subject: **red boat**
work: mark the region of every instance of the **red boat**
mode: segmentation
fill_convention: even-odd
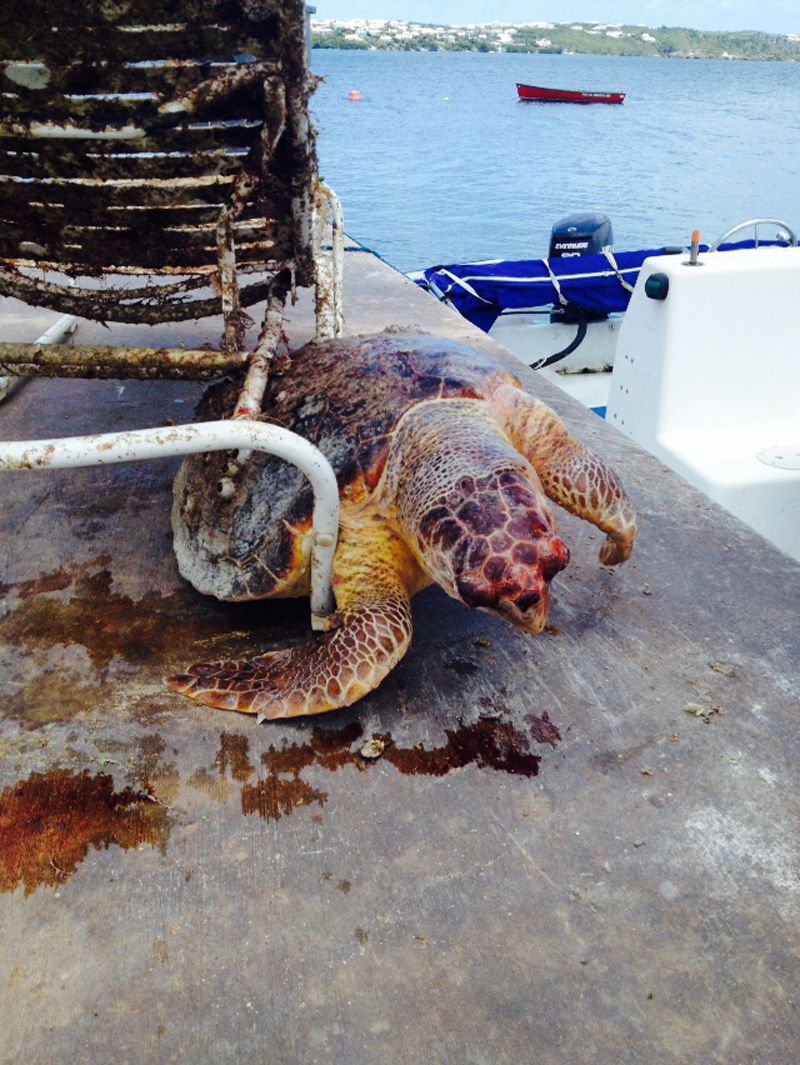
[[[593,103],[622,104],[626,93],[616,92],[598,92],[554,89],[517,83],[518,98],[522,101],[549,102],[557,102],[587,104]]]

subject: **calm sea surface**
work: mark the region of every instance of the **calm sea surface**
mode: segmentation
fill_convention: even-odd
[[[523,258],[545,254],[553,221],[574,210],[599,210],[611,216],[617,250],[687,242],[695,226],[708,242],[737,222],[756,215],[778,217],[800,228],[800,64],[665,60],[637,58],[454,53],[408,53],[313,50],[312,70],[324,79],[312,100],[322,175],[343,200],[347,232],[404,271],[435,264],[496,257]],[[623,106],[538,105],[516,102],[516,81],[557,87],[626,91]],[[348,91],[355,89],[363,95],[360,103],[348,102]]]

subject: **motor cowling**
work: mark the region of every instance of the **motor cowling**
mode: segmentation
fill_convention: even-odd
[[[595,212],[579,212],[567,216],[556,222],[552,228],[549,252],[550,259],[557,258],[601,254],[604,248],[611,248],[613,244],[613,233],[610,220],[606,215]]]

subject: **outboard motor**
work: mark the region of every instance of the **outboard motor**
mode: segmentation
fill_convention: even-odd
[[[566,216],[552,226],[549,253],[549,259],[602,254],[604,249],[613,247],[613,232],[610,220],[606,215],[596,212],[579,212]],[[554,308],[549,319],[555,323],[574,324],[589,321],[601,321],[607,319],[607,314],[580,309],[569,306]]]
[[[610,219],[605,215],[595,212],[581,212],[566,216],[557,222],[552,229],[549,252],[549,259],[601,254],[604,248],[611,248],[613,244],[613,234]]]

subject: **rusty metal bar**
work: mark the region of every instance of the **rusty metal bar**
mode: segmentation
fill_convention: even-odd
[[[0,259],[16,260],[21,255],[35,261],[53,261],[59,254],[70,257],[74,264],[85,264],[96,270],[112,272],[119,263],[138,268],[140,273],[157,272],[164,266],[183,269],[184,274],[213,260],[218,254],[213,235],[198,235],[194,240],[187,234],[172,234],[168,232],[143,233],[138,242],[134,233],[119,230],[99,228],[52,238],[43,243],[20,239],[21,233],[9,239],[0,222]],[[241,262],[265,265],[270,261],[283,259],[289,249],[268,238],[257,241],[243,240],[238,246]],[[64,269],[62,259],[58,268]]]
[[[130,288],[101,289],[72,287],[37,280],[12,269],[0,269],[0,295],[11,296],[33,306],[46,306],[58,311],[96,320],[147,324],[203,318],[221,313],[221,297],[183,299],[183,295],[211,283],[217,267],[207,267],[205,274],[183,278],[175,284]],[[259,269],[253,281],[240,285],[240,305],[248,307],[268,298],[271,282],[262,278],[263,269]],[[286,264],[271,263],[268,272],[275,273]],[[142,272],[126,268],[119,272],[135,275]],[[60,269],[59,264],[48,264],[48,268]],[[160,275],[169,276],[168,271],[159,271]],[[172,271],[179,276],[184,271]],[[77,267],[72,272],[81,273]]]
[[[286,292],[282,289],[270,295],[261,332],[255,347],[248,357],[245,380],[238,399],[234,416],[247,418],[260,416],[263,398],[268,381],[272,362],[283,335],[283,315]]]
[[[0,217],[12,225],[59,229],[66,225],[77,226],[133,227],[141,233],[142,227],[172,229],[176,227],[207,227],[215,232],[220,207],[205,205],[145,206],[112,204],[92,209],[91,213],[82,217],[62,205],[30,203],[27,214],[13,209],[0,201]],[[264,233],[268,225],[273,231],[284,234],[284,240],[290,233],[289,224],[264,213],[264,204],[247,203],[241,213],[241,222],[236,222],[237,226],[258,221]]]
[[[301,284],[314,283],[313,246],[313,214],[312,185],[315,174],[315,159],[314,132],[308,117],[308,101],[310,85],[310,77],[306,62],[305,35],[304,21],[298,26],[287,19],[284,28],[287,39],[286,44],[298,59],[297,66],[286,86],[286,105],[292,136],[292,148],[293,160],[291,180],[291,215],[294,226],[295,260],[298,277]]]
[[[61,25],[66,13],[77,8],[85,24],[90,25],[99,22],[106,24],[147,24],[153,21],[155,10],[160,22],[172,23],[186,19],[203,24],[211,24],[230,19],[245,22],[259,23],[270,17],[280,5],[278,0],[193,0],[187,14],[186,0],[159,0],[156,8],[151,0],[127,0],[123,3],[112,4],[105,0],[47,0],[36,0],[36,18],[49,26]],[[4,0],[0,28],[29,18],[30,4],[23,0]]]
[[[97,276],[116,274],[166,276],[193,274],[218,275],[215,250],[209,243],[208,261],[201,253],[174,251],[165,245],[162,256],[152,254],[136,256],[140,261],[126,261],[123,256],[115,262],[113,248],[108,251],[109,262],[82,255],[82,247],[76,243],[69,243],[63,249],[63,256],[58,257],[46,248],[32,244],[28,247],[21,241],[18,255],[7,255],[0,252],[0,268],[9,266],[42,271],[53,271],[72,275]],[[239,245],[239,273],[272,273],[291,263],[288,246],[277,241],[273,245],[264,240],[260,245],[244,242]],[[107,239],[112,242],[116,236],[110,231]]]
[[[236,223],[258,181],[246,173],[240,173],[236,180],[229,207],[222,212],[217,226],[216,243],[218,257],[222,307],[224,319],[224,349],[229,352],[241,350],[244,344],[245,321],[242,314],[240,292],[236,269],[237,250],[236,235]],[[262,246],[271,246],[275,243],[265,237],[262,241]]]
[[[101,303],[97,291],[83,290],[82,294],[71,296],[67,295],[45,301],[41,298],[27,301],[35,305],[45,305],[54,310],[96,320],[136,324],[153,324],[193,320],[221,314],[221,301],[219,296],[181,301],[164,301],[160,303],[141,302],[128,305],[116,303],[110,298]],[[266,299],[270,285],[270,281],[258,281],[240,288],[241,307],[249,307]],[[0,292],[4,286],[0,276]]]
[[[29,181],[0,177],[0,197],[6,218],[6,210],[14,204],[25,209],[31,202],[45,204],[60,204],[72,210],[78,210],[91,217],[92,212],[114,206],[161,206],[217,204],[221,207],[227,201],[236,178],[232,175],[211,174],[192,178],[138,179],[102,180],[91,178],[75,178],[69,179],[51,178]]]
[[[229,353],[240,350],[242,346],[241,308],[236,273],[236,253],[234,239],[234,232],[231,209],[227,208],[222,211],[217,228],[216,240],[219,270],[219,282],[221,290],[221,303],[224,322],[224,350]]]
[[[233,108],[238,119],[255,119],[260,116],[259,93],[254,89],[263,73],[262,64],[252,63],[227,68],[227,72],[202,82],[186,93],[162,102],[155,93],[101,94],[95,89],[89,94],[34,93],[0,95],[0,115],[5,124],[17,123],[28,126],[34,122],[78,123],[87,129],[103,129],[108,126],[139,126],[145,129],[174,126],[190,118],[195,122],[229,118]]]
[[[74,281],[68,285],[62,285],[33,278],[21,273],[13,267],[0,267],[0,295],[11,296],[25,302],[33,302],[33,297],[38,296],[41,302],[77,295],[88,298],[96,298],[100,304],[115,305],[121,301],[150,300],[160,302],[180,296],[208,284],[208,278],[200,275],[185,277],[178,281],[167,284],[149,285],[137,288],[119,288],[114,291],[103,289],[80,289]]]
[[[251,91],[263,82],[268,68],[259,61],[230,67],[203,81],[184,94],[174,96],[158,108],[159,115],[177,121],[189,116],[196,118],[203,116],[213,116],[216,109],[221,105],[229,105],[235,99],[237,118],[260,118],[260,93]],[[249,96],[244,90],[251,90]]]
[[[60,152],[54,155],[42,152],[40,144],[29,143],[26,152],[4,152],[5,142],[0,139],[0,174],[19,178],[74,177],[88,177],[101,180],[168,178],[179,172],[186,177],[216,174],[224,175],[239,173],[246,159],[246,148],[217,148],[194,153],[185,152],[131,153],[123,154],[115,151],[113,145],[108,153],[97,152],[97,145],[89,145],[95,150],[81,153],[69,150],[62,142]]]
[[[0,206],[0,244],[12,248],[16,255],[10,254],[2,246],[1,257],[16,257],[30,250],[29,245],[39,243],[47,252],[47,247],[58,249],[61,242],[67,247],[80,247],[84,255],[91,251],[94,261],[101,263],[112,256],[130,265],[138,265],[137,244],[141,246],[145,235],[142,231],[145,226],[158,232],[158,244],[164,248],[165,262],[172,261],[183,252],[205,251],[204,262],[212,261],[217,242],[218,223],[195,225],[188,219],[182,223],[177,217],[172,225],[153,226],[144,215],[115,220],[113,215],[87,222],[72,218],[67,211],[59,215],[33,216],[29,227],[18,221],[3,220]],[[276,244],[272,224],[263,220],[239,225],[231,224],[231,236],[239,245],[261,251],[262,257],[271,256],[271,250]],[[110,250],[107,245],[113,242],[116,249]]]
[[[15,133],[0,126],[0,149],[17,152],[34,150],[43,155],[49,153],[56,163],[60,153],[67,151],[76,153],[81,150],[96,152],[108,142],[108,150],[117,153],[140,153],[174,151],[195,151],[231,148],[250,148],[260,135],[261,123],[254,120],[241,121],[234,119],[229,123],[197,124],[148,132],[142,130],[137,133],[134,129],[124,138],[118,128],[110,127],[107,132],[86,130],[84,137],[74,135],[81,132],[76,126],[70,139],[58,139],[54,128],[51,137],[41,135],[33,140],[22,132]],[[57,175],[58,171],[54,165],[52,173]],[[39,130],[42,135],[48,130]]]
[[[34,346],[60,345],[77,327],[77,320],[74,316],[68,315],[60,318],[52,325],[34,342]],[[0,368],[0,400],[5,399],[10,391],[12,380],[11,376],[3,376],[4,371]]]
[[[242,354],[226,354],[216,350],[85,346],[77,346],[66,348],[48,346],[39,342],[34,344],[0,343],[0,376],[124,379],[169,379],[208,380],[226,373],[241,370],[246,362]]]
[[[110,3],[106,0],[55,0],[36,0],[36,18],[49,26],[62,25],[66,14],[77,9],[84,23],[90,26],[98,22],[105,24],[133,24],[146,25],[152,22],[157,11],[159,22],[170,23],[186,20],[196,23],[213,24],[232,19],[249,23],[262,23],[272,15],[280,5],[279,0],[193,0],[189,7],[184,0],[158,0],[157,6],[150,0],[127,0],[123,3]],[[4,0],[0,28],[5,28],[13,22],[29,19],[30,5],[26,0]]]
[[[155,122],[159,114],[158,103],[155,98],[143,97],[139,94],[122,97],[73,96],[53,93],[26,96],[10,95],[0,96],[0,118],[5,127],[16,125],[30,130],[31,124],[52,122],[61,125],[79,123],[89,129],[133,125],[145,128]]]
[[[63,247],[64,254],[72,261],[54,258],[54,249],[33,245],[24,248],[26,257],[34,268],[91,274],[138,273],[162,273],[164,268],[169,268],[173,274],[185,274],[189,272],[202,271],[208,260],[216,257],[216,250],[210,241],[208,247],[190,250],[169,248],[166,242],[161,252],[152,245],[136,249],[135,244],[120,240],[117,248],[107,248],[108,260],[103,260],[89,254],[85,244],[70,242]],[[245,265],[270,273],[285,260],[288,249],[272,246],[270,241],[259,244],[242,243],[239,247],[240,267]],[[0,245],[0,261],[18,261],[12,252],[19,249],[18,254],[22,251],[23,245],[4,242]],[[116,238],[115,232],[108,232],[104,240],[113,245]],[[216,265],[205,270],[209,276],[217,273]],[[43,257],[37,260],[36,253]]]
[[[211,62],[197,58],[180,60],[173,59],[115,64],[106,61],[90,64],[68,61],[60,65],[47,65],[37,60],[8,63],[0,67],[0,92],[13,92],[25,99],[37,96],[44,100],[58,94],[120,94],[140,92],[151,92],[164,97],[175,97],[188,92],[208,78],[245,65],[241,57],[235,62]],[[277,57],[273,42],[269,42],[269,56],[262,56],[260,60],[274,64]]]
[[[287,115],[285,87],[283,81],[278,78],[270,78],[265,80],[263,88],[263,115],[264,121],[261,133],[262,166],[266,167],[274,153],[286,129]]]
[[[341,204],[333,192],[323,182],[318,182],[315,193],[314,257],[316,266],[316,289],[315,294],[316,330],[318,336],[328,338],[340,335],[343,328],[343,312],[342,295],[344,248],[344,225]],[[331,252],[327,254],[324,248],[330,224]]]
[[[29,12],[17,23],[3,19],[0,62],[24,62],[32,58],[58,65],[63,59],[67,34],[79,38],[82,58],[95,63],[108,62],[116,64],[141,61],[203,59],[234,61],[237,55],[252,55],[258,58],[268,51],[274,38],[273,21],[266,22],[254,33],[255,26],[246,24],[200,25],[183,22],[162,23],[157,26],[113,26],[100,19],[93,26],[86,23],[82,15],[73,10],[71,20],[63,15],[53,23],[45,22],[39,14],[37,1],[35,21],[38,28],[34,38],[31,32],[31,17]]]

